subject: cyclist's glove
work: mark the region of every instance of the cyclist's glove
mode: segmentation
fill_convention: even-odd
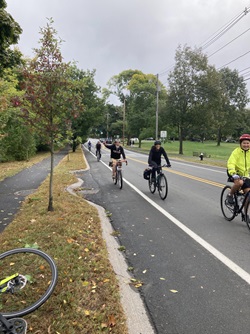
[[[171,164],[167,164],[167,168],[170,168],[171,166]]]
[[[232,176],[233,180],[237,180],[241,177],[239,175],[235,174],[233,175]]]

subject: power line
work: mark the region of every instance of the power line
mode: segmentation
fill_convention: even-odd
[[[212,36],[208,41],[203,43],[203,45],[201,45],[202,50],[206,49],[207,48],[221,37],[229,30],[238,22],[250,11],[250,7],[246,7],[243,12],[242,12],[234,18],[227,24],[220,29],[214,34]]]
[[[240,56],[236,58],[224,65],[218,68],[218,70],[219,70],[224,67],[225,67],[230,64],[239,59],[243,57],[249,53],[250,53],[250,50],[248,51],[242,55],[240,55]]]
[[[209,58],[224,48],[240,37],[250,30],[250,28],[248,28],[248,29],[244,31],[244,32],[239,35],[223,46],[208,56],[208,58]]]

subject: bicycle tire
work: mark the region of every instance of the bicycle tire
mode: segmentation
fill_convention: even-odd
[[[155,193],[156,187],[156,182],[154,181],[152,181],[152,173],[151,173],[148,181],[149,189],[152,194]]]
[[[0,311],[2,315],[8,319],[19,317],[22,317],[34,311],[46,302],[53,292],[57,282],[58,276],[58,271],[54,260],[46,253],[40,250],[32,248],[16,248],[18,249],[13,249],[0,254],[0,273],[1,277],[8,277],[15,273],[31,276],[30,282],[28,281],[24,288],[13,293],[0,293]]]
[[[123,185],[123,181],[122,172],[121,171],[117,171],[117,182],[119,186],[120,189],[122,189]]]
[[[231,221],[235,218],[236,214],[235,205],[229,205],[227,201],[227,196],[231,188],[232,187],[227,185],[222,189],[220,201],[221,209],[222,213],[226,220]],[[237,199],[235,195],[234,196],[234,202],[237,203]]]
[[[166,176],[163,173],[158,176],[158,189],[159,195],[162,200],[165,200],[167,196],[168,192],[168,185]]]

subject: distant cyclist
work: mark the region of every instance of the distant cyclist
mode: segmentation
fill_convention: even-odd
[[[149,153],[148,162],[149,166],[153,167],[152,170],[152,179],[155,179],[156,175],[156,171],[159,165],[160,167],[161,165],[161,155],[162,157],[162,154],[166,161],[167,167],[171,167],[171,165],[169,159],[165,150],[162,146],[161,148],[161,141],[157,140],[156,140]]]
[[[234,183],[227,197],[228,203],[232,205],[234,204],[234,198],[233,194],[241,188],[245,194],[247,192],[250,190],[250,181],[249,177],[250,169],[250,134],[244,134],[239,138],[240,146],[233,150],[228,160],[227,165],[227,169],[230,180],[234,182]],[[242,179],[242,177],[246,177],[246,179]]]
[[[121,159],[121,155],[127,164],[127,162],[124,150],[122,146],[120,144],[120,140],[116,138],[113,144],[106,144],[106,142],[104,142],[105,147],[111,150],[110,158],[111,156],[113,166],[112,171],[112,177],[115,178],[116,170],[116,168],[117,160]]]
[[[101,157],[101,143],[99,140],[96,145],[96,157],[99,151],[100,159]]]
[[[89,139],[87,146],[88,144],[88,148],[90,152],[91,151],[91,147],[92,145],[90,140]]]

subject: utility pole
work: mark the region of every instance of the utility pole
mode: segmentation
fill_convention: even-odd
[[[158,138],[158,132],[159,134],[158,127],[158,112],[159,96],[159,87],[158,82],[159,74],[157,74],[156,77],[157,81],[156,79],[156,125],[155,136],[155,140],[159,139]]]
[[[123,113],[123,145],[124,147],[125,137],[125,112],[126,106],[125,102],[125,98],[124,96],[124,100]]]

